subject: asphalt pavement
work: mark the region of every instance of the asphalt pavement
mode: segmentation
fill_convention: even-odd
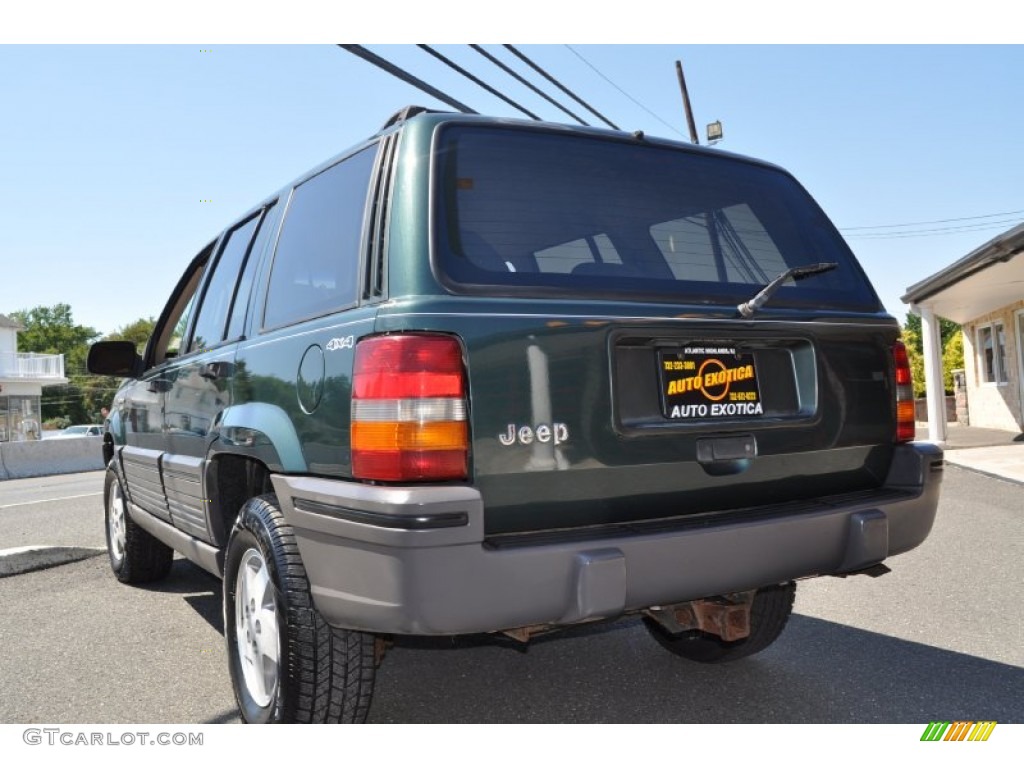
[[[886,561],[894,572],[882,577],[823,578],[800,582],[794,616],[780,639],[761,655],[729,665],[698,665],[667,654],[633,618],[535,638],[525,649],[510,641],[484,636],[449,639],[403,639],[390,651],[379,669],[371,723],[535,722],[693,723],[698,722],[924,722],[957,719],[1024,722],[1024,622],[1017,601],[1024,574],[1024,487],[948,465],[937,522],[929,539],[918,549]],[[219,582],[185,560],[177,560],[167,581],[144,588],[123,586],[113,578],[105,556],[0,579],[0,649],[0,722],[95,723],[236,722],[237,715],[228,678]],[[88,473],[41,485],[42,480],[0,482],[0,549],[42,542],[102,546],[101,473]]]

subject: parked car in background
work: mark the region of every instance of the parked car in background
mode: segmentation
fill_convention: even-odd
[[[48,439],[62,439],[93,436],[99,436],[103,434],[103,429],[102,425],[94,425],[73,425],[66,428],[58,433],[47,438]]]

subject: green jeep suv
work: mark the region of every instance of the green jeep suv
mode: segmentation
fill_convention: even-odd
[[[779,167],[723,152],[634,134],[406,109],[370,139],[309,172],[232,222],[192,260],[172,294],[141,357],[129,342],[94,344],[89,370],[128,377],[113,401],[105,438],[107,532],[112,570],[123,583],[147,582],[166,576],[175,550],[221,578],[232,684],[243,718],[251,722],[363,721],[368,713],[376,668],[394,635],[503,633],[525,643],[534,634],[586,622],[638,615],[659,644],[686,660],[721,663],[757,653],[778,638],[792,609],[796,579],[888,571],[882,561],[920,545],[931,529],[938,501],[943,452],[915,441],[910,370],[898,331],[842,237],[803,188]]]

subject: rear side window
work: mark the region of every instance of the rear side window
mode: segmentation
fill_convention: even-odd
[[[238,339],[243,333],[256,270],[259,266],[262,255],[266,250],[279,222],[279,207],[275,201],[266,209],[242,272],[233,302],[228,325],[227,339]]]
[[[877,312],[880,303],[846,245],[810,196],[786,172],[754,162],[633,141],[584,136],[527,128],[448,126],[438,139],[434,183],[437,215],[434,256],[444,279],[454,290],[506,289],[508,293],[546,295],[551,293],[637,296],[645,299],[731,305],[746,300],[787,268],[821,262],[838,262],[838,270],[781,287],[771,306],[834,307]]]
[[[273,262],[263,323],[264,328],[276,328],[306,318],[322,315],[355,304],[358,295],[360,246],[369,182],[376,154],[376,146],[372,146],[334,165],[303,183],[294,190],[285,217]]]
[[[243,262],[246,256],[260,217],[258,213],[229,232],[206,288],[189,347],[190,352],[214,346],[224,340],[228,313]]]

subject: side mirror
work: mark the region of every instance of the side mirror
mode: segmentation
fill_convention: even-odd
[[[141,374],[142,360],[136,351],[135,344],[130,341],[103,341],[93,344],[90,348],[87,361],[87,367],[90,373],[96,374],[134,378]]]

